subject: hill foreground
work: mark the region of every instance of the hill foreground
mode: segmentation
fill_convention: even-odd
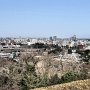
[[[85,80],[75,81],[72,82],[63,84],[51,86],[47,87],[34,89],[35,90],[90,90],[90,79]]]

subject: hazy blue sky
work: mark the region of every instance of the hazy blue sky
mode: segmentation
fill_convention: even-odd
[[[47,37],[55,35],[59,37],[69,37],[75,34],[78,36],[76,37],[89,37],[90,39],[90,0],[0,0],[0,37],[4,36],[5,37],[9,36],[13,37],[17,36],[32,37]]]

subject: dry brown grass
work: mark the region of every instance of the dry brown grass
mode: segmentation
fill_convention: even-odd
[[[47,87],[34,89],[35,90],[90,90],[90,79],[85,80],[75,81],[68,83],[57,85],[55,85]]]

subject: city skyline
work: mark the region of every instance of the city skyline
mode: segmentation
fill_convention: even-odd
[[[74,34],[79,38],[90,38],[90,2],[89,0],[12,0],[1,0],[0,3],[0,37],[20,37],[18,36],[26,37],[45,37],[56,36],[60,38],[65,38],[73,36]]]

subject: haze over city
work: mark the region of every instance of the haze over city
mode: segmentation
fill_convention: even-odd
[[[0,37],[20,37],[18,36],[27,37],[47,37],[56,35],[58,37],[63,38],[70,37],[75,34],[77,37],[82,38],[90,38],[90,0],[0,0]]]

